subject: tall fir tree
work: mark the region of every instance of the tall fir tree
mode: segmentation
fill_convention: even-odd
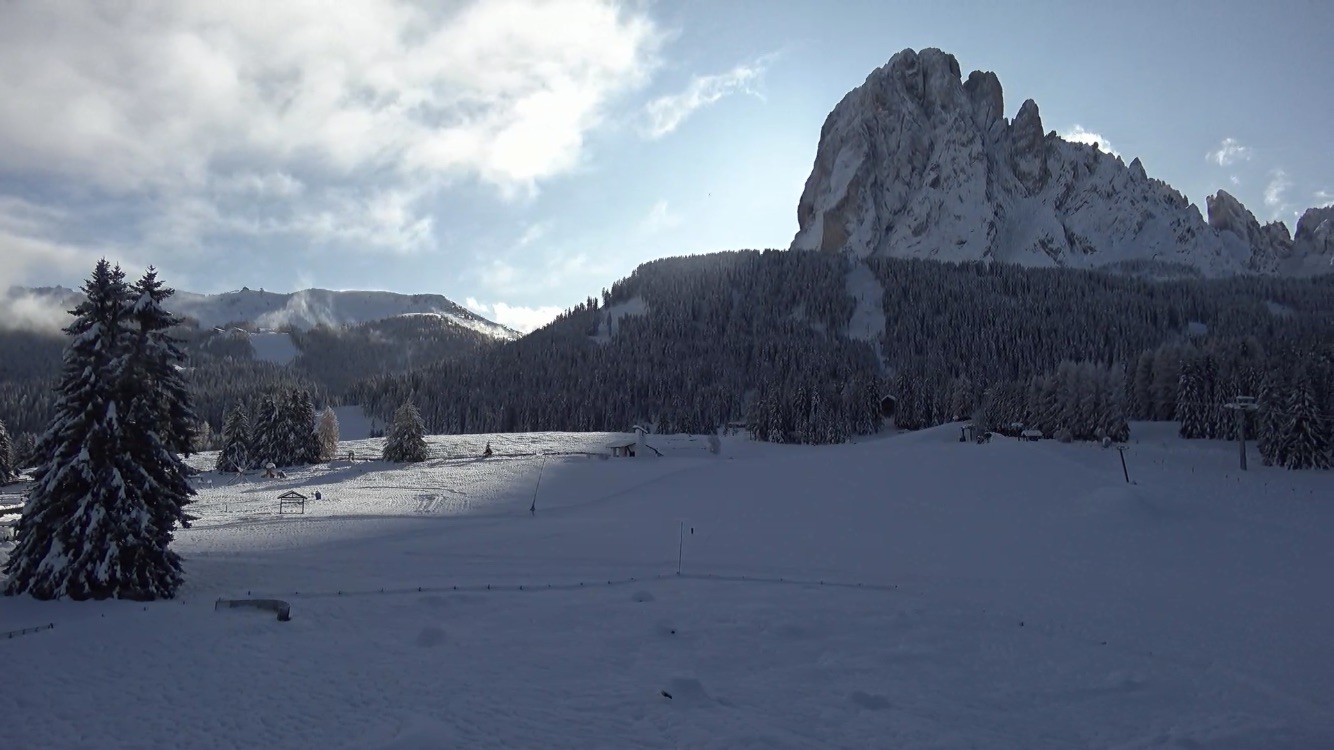
[[[1180,436],[1189,439],[1199,439],[1207,436],[1207,421],[1208,410],[1205,404],[1204,382],[1198,361],[1188,361],[1182,366],[1177,397],[1176,415],[1180,422]]]
[[[7,484],[13,481],[17,473],[17,465],[13,443],[4,423],[0,420],[0,485]]]
[[[294,389],[289,395],[285,417],[286,426],[285,435],[287,448],[286,452],[291,458],[291,465],[311,465],[320,461],[320,447],[316,433],[316,414],[310,391],[302,389]]]
[[[422,462],[428,458],[428,450],[424,438],[425,428],[417,408],[410,402],[406,402],[396,412],[385,441],[382,455],[385,461],[400,463]]]
[[[185,357],[171,331],[181,320],[164,309],[161,304],[175,293],[160,282],[152,266],[128,291],[125,315],[128,331],[117,374],[120,400],[128,417],[121,421],[126,452],[121,456],[122,474],[130,492],[137,494],[142,504],[150,508],[166,564],[175,573],[169,586],[164,579],[159,595],[170,597],[183,579],[179,557],[169,546],[177,526],[187,528],[192,518],[185,510],[196,493],[189,481],[189,470],[182,457],[192,452],[198,420],[191,405],[190,391],[181,373]]]
[[[277,401],[273,395],[267,395],[262,398],[252,428],[250,460],[253,468],[264,468],[271,464],[277,467],[283,467],[292,465],[284,451],[284,425]]]
[[[13,468],[17,471],[33,466],[38,462],[37,437],[34,433],[24,431],[13,444]]]
[[[1283,396],[1281,375],[1277,369],[1271,368],[1261,378],[1257,400],[1258,408],[1256,443],[1264,465],[1271,466],[1282,463],[1282,443],[1281,436],[1285,420],[1284,416],[1287,406]]]
[[[1311,376],[1303,366],[1296,374],[1287,405],[1287,420],[1282,437],[1282,466],[1291,469],[1329,468],[1328,457],[1329,446],[1324,443],[1320,422],[1321,418]]]
[[[5,594],[28,594],[40,599],[132,598],[137,599],[172,597],[182,581],[179,560],[169,548],[170,530],[165,524],[177,507],[178,498],[170,494],[165,502],[155,505],[151,492],[173,493],[173,488],[158,488],[150,482],[159,467],[135,464],[144,456],[156,455],[142,447],[158,433],[144,425],[161,421],[143,402],[123,401],[133,391],[122,381],[133,368],[143,366],[134,353],[131,323],[132,299],[121,270],[102,259],[83,287],[85,298],[72,312],[76,320],[64,331],[69,335],[52,426],[41,438],[34,482],[17,528],[16,545],[5,564]]]
[[[216,471],[230,473],[239,472],[251,467],[251,434],[249,418],[243,404],[237,403],[228,413],[224,424],[222,440],[223,444],[216,461]]]

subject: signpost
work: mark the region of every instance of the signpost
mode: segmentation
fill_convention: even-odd
[[[1240,467],[1243,471],[1247,470],[1246,443],[1245,425],[1247,413],[1257,411],[1259,407],[1254,397],[1248,396],[1237,396],[1232,402],[1226,403],[1224,407],[1234,411],[1237,416],[1237,432],[1240,454]]]

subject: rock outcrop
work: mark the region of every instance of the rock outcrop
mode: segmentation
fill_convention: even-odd
[[[1225,191],[1208,200],[1209,222],[1185,197],[1164,182],[1149,177],[1138,158],[1128,164],[1097,146],[1069,142],[1044,129],[1037,103],[1025,100],[1012,121],[1005,120],[1003,90],[995,73],[974,71],[964,81],[956,58],[937,49],[902,51],[841,100],[824,122],[814,165],[798,205],[799,229],[791,248],[850,253],[859,257],[880,256],[967,260],[988,259],[1032,265],[1094,267],[1148,259],[1188,265],[1206,274],[1311,272],[1319,263],[1308,262],[1312,253],[1329,255],[1331,216],[1313,209],[1292,239],[1283,224],[1262,225]]]

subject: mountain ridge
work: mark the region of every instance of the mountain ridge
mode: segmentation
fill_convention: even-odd
[[[992,260],[1039,266],[1090,268],[1140,261],[1187,264],[1210,276],[1241,274],[1306,275],[1334,270],[1334,207],[1309,209],[1292,235],[1281,221],[1262,225],[1234,197],[1221,190],[1207,200],[1208,220],[1186,197],[1164,181],[1150,177],[1138,157],[1128,163],[1096,146],[1070,142],[1044,129],[1036,101],[1025,100],[1012,121],[1004,116],[1004,92],[995,72],[973,71],[965,80],[955,56],[934,48],[901,51],[840,100],[823,123],[814,164],[798,204],[798,230],[789,248],[873,256],[933,259],[947,261]]]
[[[180,290],[167,302],[167,308],[175,314],[192,319],[205,328],[244,323],[263,328],[291,327],[305,331],[320,325],[339,327],[410,315],[434,315],[444,321],[470,329],[497,340],[513,340],[521,335],[517,331],[485,318],[441,295],[431,294],[402,294],[388,291],[358,290],[338,291],[314,288],[285,293],[245,288],[216,294],[203,294]],[[78,297],[80,292],[56,285],[52,287],[11,287],[7,294],[11,300],[20,297],[53,299],[63,304]]]

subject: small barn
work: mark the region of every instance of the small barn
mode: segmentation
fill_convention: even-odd
[[[1020,436],[1022,440],[1036,442],[1044,438],[1042,431],[1034,429],[1024,429]]]
[[[308,497],[294,490],[290,490],[281,494],[278,498],[279,505],[278,512],[282,514],[290,512],[298,512],[304,515],[304,507]]]

